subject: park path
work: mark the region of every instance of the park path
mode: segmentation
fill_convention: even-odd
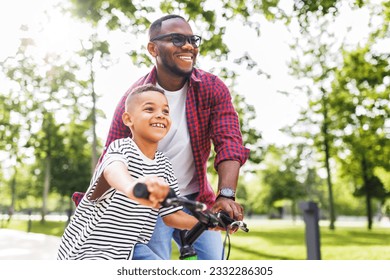
[[[52,236],[41,234],[33,233],[29,233],[21,231],[6,229],[0,229],[0,260],[56,260],[56,255],[60,241],[59,237]]]

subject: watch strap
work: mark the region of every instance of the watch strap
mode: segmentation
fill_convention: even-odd
[[[230,197],[219,194],[216,198],[216,200],[221,197],[233,200],[234,202],[235,200],[235,196]]]

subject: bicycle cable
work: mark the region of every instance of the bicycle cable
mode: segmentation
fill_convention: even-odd
[[[222,221],[220,221],[220,225],[224,228],[225,232],[226,232],[223,244],[222,259],[223,260],[224,258],[226,245],[227,243],[228,248],[226,258],[226,260],[228,260],[230,256],[231,247],[230,236],[229,230],[229,226],[227,225]]]

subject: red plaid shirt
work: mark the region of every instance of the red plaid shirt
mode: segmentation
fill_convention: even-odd
[[[216,76],[198,69],[194,69],[190,78],[186,102],[186,114],[191,143],[195,164],[196,172],[199,183],[199,193],[197,200],[202,202],[211,207],[215,200],[215,194],[211,187],[206,175],[207,169],[207,161],[210,155],[211,143],[210,138],[215,146],[216,156],[214,164],[216,169],[218,164],[225,160],[232,160],[240,162],[242,166],[249,156],[249,150],[243,146],[238,117],[231,101],[231,96],[229,91],[225,84]],[[122,117],[125,107],[125,101],[127,96],[134,87],[148,83],[156,84],[156,68],[154,67],[150,73],[140,79],[124,94],[116,108],[104,149],[106,149],[110,143],[119,138],[123,138],[131,135],[130,129],[123,124]]]

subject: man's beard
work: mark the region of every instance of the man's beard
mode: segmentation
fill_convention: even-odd
[[[173,65],[166,60],[165,57],[161,57],[161,60],[166,69],[168,70],[175,75],[182,77],[189,78],[191,75],[195,66],[195,60],[193,66],[190,71],[184,71],[178,67],[177,66],[176,64]]]
[[[191,70],[186,72],[182,70],[175,66],[173,67],[169,67],[169,70],[176,75],[181,76],[187,78],[189,78],[191,75],[193,71],[194,67],[191,68]]]

